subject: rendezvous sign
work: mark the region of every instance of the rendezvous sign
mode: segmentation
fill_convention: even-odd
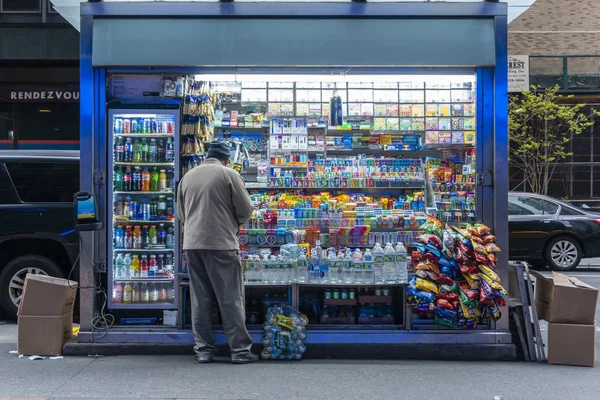
[[[508,92],[520,92],[529,90],[529,56],[525,55],[517,55],[513,56],[509,55],[508,60]]]

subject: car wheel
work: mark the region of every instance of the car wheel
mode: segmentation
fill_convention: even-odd
[[[567,271],[575,269],[580,263],[582,256],[582,251],[580,246],[575,239],[564,236],[552,239],[547,246],[545,253],[545,258],[551,269],[561,271]]]
[[[0,308],[11,318],[16,318],[19,304],[21,299],[25,278],[28,273],[53,276],[62,278],[64,276],[61,270],[55,262],[45,257],[36,255],[26,255],[15,258],[7,263],[0,273]]]

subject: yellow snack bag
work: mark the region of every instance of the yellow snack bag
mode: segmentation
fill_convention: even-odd
[[[416,281],[416,288],[420,290],[427,291],[432,293],[439,294],[439,289],[438,285],[425,279],[417,278]]]
[[[500,281],[500,278],[493,269],[483,264],[479,264],[479,268],[482,273],[490,278],[495,281]]]

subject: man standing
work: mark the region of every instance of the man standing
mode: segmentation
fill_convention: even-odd
[[[240,227],[251,218],[253,206],[240,175],[228,166],[231,149],[224,143],[212,142],[208,150],[207,159],[199,166],[188,172],[179,184],[177,209],[179,218],[184,225],[184,238],[183,249],[187,255],[189,267],[192,314],[192,326],[196,344],[194,348],[199,363],[210,363],[217,350],[214,344],[211,328],[211,310],[213,295],[217,298],[224,329],[232,355],[232,363],[243,364],[258,361],[258,356],[250,352],[252,342],[245,325],[245,305],[244,286],[237,235]]]

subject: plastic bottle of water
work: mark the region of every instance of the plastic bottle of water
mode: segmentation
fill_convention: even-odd
[[[359,249],[355,249],[355,250],[352,254],[353,265],[354,275],[354,282],[358,284],[362,284],[363,282],[363,258],[362,254]]]
[[[353,260],[350,252],[346,252],[346,253],[343,259],[343,267],[344,283],[349,284],[350,284],[354,283],[353,264]]]
[[[118,279],[122,279],[125,278],[124,273],[124,265],[123,258],[122,254],[118,254],[116,258],[115,257],[114,266],[115,266],[114,271],[114,278]]]
[[[386,283],[395,283],[396,281],[395,251],[391,243],[387,243],[384,252],[384,277]]]
[[[370,249],[366,249],[364,256],[363,267],[363,283],[366,284],[373,284],[374,282],[373,263],[373,257],[370,251]]]
[[[320,254],[321,254],[320,261],[320,283],[328,283],[329,281],[329,271],[328,254],[326,250],[327,249],[321,249]]]
[[[309,267],[310,279],[310,283],[319,283],[320,277],[319,252],[320,248],[316,246],[312,248],[310,255]]]
[[[334,284],[340,283],[339,282],[338,259],[338,258],[335,252],[336,251],[330,251],[328,258],[329,270],[329,283]]]
[[[407,251],[402,242],[399,242],[396,247],[395,252],[396,254],[395,259],[395,263],[397,278],[398,282],[408,282],[408,256]]]
[[[266,255],[262,256],[264,257],[262,261],[263,271],[263,281],[267,284],[272,284],[273,282],[272,271],[273,271],[270,256]]]
[[[127,279],[131,278],[131,261],[132,263],[131,257],[129,253],[125,253],[125,254],[123,258],[123,273],[122,278]]]
[[[308,280],[308,260],[304,252],[298,257],[297,261],[296,272],[296,282],[301,283],[306,283]]]
[[[385,282],[384,273],[384,251],[380,244],[376,242],[373,252],[373,268],[374,278],[375,284],[382,284]]]

